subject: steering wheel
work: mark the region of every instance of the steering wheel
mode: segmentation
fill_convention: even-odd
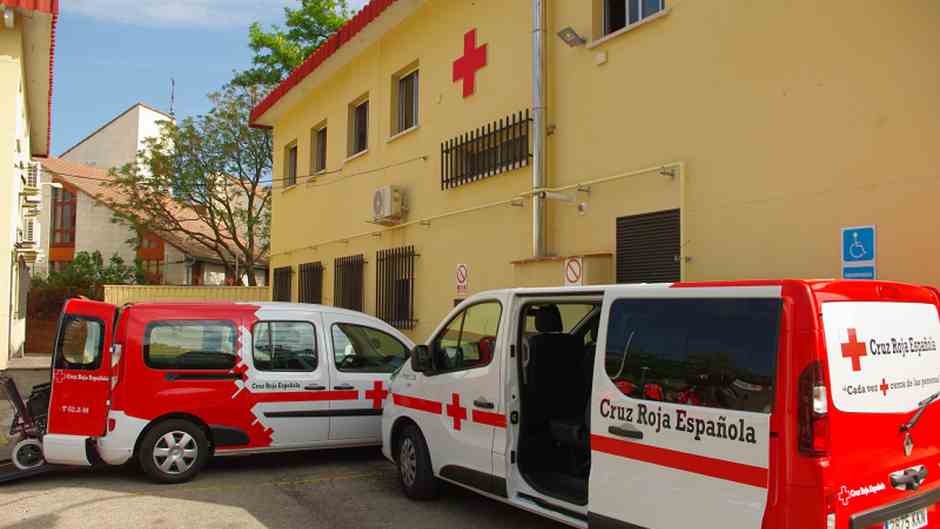
[[[341,368],[352,368],[357,367],[360,363],[360,358],[356,355],[347,355],[341,360],[340,365]]]

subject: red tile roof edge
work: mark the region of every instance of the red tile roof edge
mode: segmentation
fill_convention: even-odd
[[[280,101],[284,96],[318,68],[341,48],[344,43],[348,42],[383,13],[388,8],[399,0],[372,0],[317,48],[301,65],[296,68],[269,94],[253,108],[250,117],[251,126],[259,128],[271,128],[256,123],[258,119]]]
[[[0,5],[6,6],[12,8],[19,8],[51,14],[50,43],[49,82],[48,113],[48,123],[46,152],[41,154],[35,153],[30,153],[34,156],[42,158],[48,157],[51,150],[52,112],[54,68],[56,28],[59,15],[59,0],[0,0]]]

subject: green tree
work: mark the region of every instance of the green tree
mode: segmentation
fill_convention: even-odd
[[[249,45],[253,52],[252,67],[236,74],[233,83],[240,86],[275,85],[286,77],[292,70],[298,66],[347,20],[349,13],[347,0],[301,0],[299,8],[284,7],[285,17],[284,27],[273,25],[266,31],[259,22],[252,23],[249,30]]]
[[[115,220],[141,232],[174,234],[197,243],[218,257],[229,270],[254,270],[269,250],[270,204],[271,190],[268,184],[271,170],[272,143],[270,131],[249,127],[249,113],[261,96],[263,90],[228,84],[221,91],[208,95],[214,107],[206,114],[185,118],[179,123],[161,122],[161,134],[147,141],[136,162],[113,171],[114,181],[112,187],[120,198],[98,196],[114,213]],[[247,273],[249,284],[256,285],[255,274]]]
[[[33,279],[32,288],[69,289],[89,296],[94,297],[101,286],[108,284],[134,284],[138,282],[136,267],[132,265],[127,265],[119,255],[115,254],[105,263],[102,254],[98,251],[92,252],[77,252],[72,261],[68,262],[61,270],[50,272],[47,277],[42,278],[38,277]]]

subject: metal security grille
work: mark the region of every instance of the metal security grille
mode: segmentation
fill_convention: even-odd
[[[414,316],[414,290],[415,262],[416,254],[413,246],[408,246],[379,251],[377,255],[376,308],[377,317],[400,329],[413,329],[416,323]]]
[[[273,273],[274,277],[272,299],[274,301],[291,302],[291,291],[292,287],[291,283],[292,279],[292,268],[289,266],[285,267],[275,268]]]
[[[334,263],[334,306],[362,312],[363,304],[364,256],[360,254],[336,259]]]
[[[617,218],[617,283],[647,283],[679,281],[681,277],[680,258],[680,210],[676,209],[639,215]]]
[[[300,265],[299,282],[299,302],[313,304],[322,304],[323,265],[320,261],[315,263],[308,263]]]
[[[441,189],[448,189],[528,165],[530,158],[530,146],[529,141],[531,117],[528,109],[503,118],[441,144]]]

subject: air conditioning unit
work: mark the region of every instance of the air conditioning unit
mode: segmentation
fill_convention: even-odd
[[[372,203],[373,222],[377,224],[386,225],[394,225],[400,223],[403,219],[406,209],[403,194],[400,188],[396,186],[384,186],[375,190]]]
[[[23,217],[28,219],[33,218],[39,217],[41,213],[40,208],[36,207],[28,207],[23,209]]]
[[[39,176],[41,169],[40,163],[36,162],[30,162],[27,167],[26,182],[26,186],[32,188],[39,188]]]
[[[23,197],[26,206],[39,206],[43,200],[39,194],[28,194]]]

